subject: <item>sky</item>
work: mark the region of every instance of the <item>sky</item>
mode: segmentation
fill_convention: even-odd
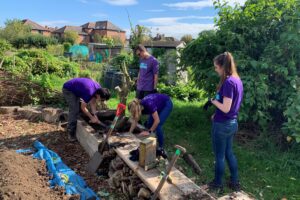
[[[79,26],[85,23],[108,20],[122,29],[126,31],[126,35],[130,36],[130,29],[129,16],[133,25],[139,24],[148,27],[153,37],[158,33],[174,37],[179,39],[186,34],[190,34],[195,38],[202,30],[209,30],[214,28],[214,19],[217,15],[217,11],[214,9],[212,0],[187,0],[183,1],[173,0],[2,0],[0,4],[0,27],[4,27],[4,24],[7,19],[29,19],[40,24],[55,27],[62,27],[66,25]],[[236,3],[243,5],[246,0],[228,0],[230,5]]]

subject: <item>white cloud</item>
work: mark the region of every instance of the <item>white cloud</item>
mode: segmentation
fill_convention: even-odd
[[[211,20],[215,17],[211,16],[185,16],[183,17],[167,17],[155,18],[151,18],[143,20],[141,20],[138,22],[145,23],[150,23],[158,25],[167,25],[171,24],[178,23],[178,21],[188,19],[207,19]]]
[[[172,3],[166,4],[162,4],[165,6],[178,9],[200,9],[206,7],[212,7],[213,5],[213,4],[212,0],[202,0],[204,1],[187,2]]]
[[[199,35],[198,34],[204,30],[210,30],[214,29],[214,24],[207,24],[191,23],[193,24],[185,23],[178,23],[170,25],[152,26],[147,28],[150,28],[152,35],[156,35],[157,33],[164,34],[166,35],[164,36],[172,36],[178,39],[180,39],[183,35],[190,34],[195,38]]]
[[[209,19],[209,20],[213,19],[213,16],[185,16],[183,17],[169,17],[155,18],[151,18],[139,21],[140,23],[144,23],[151,31],[152,35],[156,35],[157,33],[164,34],[167,36],[172,36],[179,39],[184,35],[186,34],[190,34],[194,37],[198,37],[197,36],[201,31],[206,30],[210,30],[214,29],[214,24],[212,23],[191,23],[181,22],[181,20],[192,19]]]
[[[104,13],[95,13],[91,15],[93,16],[91,17],[104,18],[108,18],[108,15]]]
[[[154,9],[150,10],[146,10],[146,12],[164,12],[166,10],[160,9]]]
[[[163,5],[168,7],[173,8],[180,10],[192,9],[196,10],[197,9],[201,9],[207,7],[213,7],[213,0],[203,0],[199,1],[195,1],[185,2],[171,3],[163,4]],[[245,0],[225,0],[232,6],[236,4],[236,3],[242,5],[247,1]]]
[[[52,27],[59,26],[57,27],[62,26],[73,24],[66,20],[54,20],[52,21],[41,21],[36,23],[43,25],[44,26],[48,26]]]
[[[112,5],[121,6],[130,5],[134,5],[138,3],[137,0],[103,0],[106,2]]]

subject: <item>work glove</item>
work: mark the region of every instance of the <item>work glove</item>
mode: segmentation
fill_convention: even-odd
[[[206,112],[207,111],[209,107],[213,105],[212,103],[212,99],[210,99],[204,104],[203,108]]]
[[[153,89],[152,93],[158,93],[158,91],[155,87],[155,89]]]

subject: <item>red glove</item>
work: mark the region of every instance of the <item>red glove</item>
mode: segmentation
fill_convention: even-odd
[[[122,115],[123,113],[124,111],[125,113],[126,107],[127,106],[121,103],[119,103],[117,107],[116,116],[118,117]]]

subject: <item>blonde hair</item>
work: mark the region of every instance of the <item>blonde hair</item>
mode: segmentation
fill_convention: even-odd
[[[219,55],[214,58],[214,62],[222,68],[224,69],[224,73],[221,77],[219,84],[217,88],[217,90],[219,90],[226,79],[227,77],[233,75],[231,76],[239,77],[234,60],[234,59],[231,53],[229,52],[225,52]]]
[[[142,112],[142,106],[140,104],[140,100],[136,98],[132,100],[128,105],[128,109],[131,114],[131,118],[132,118],[137,121],[140,119]]]

